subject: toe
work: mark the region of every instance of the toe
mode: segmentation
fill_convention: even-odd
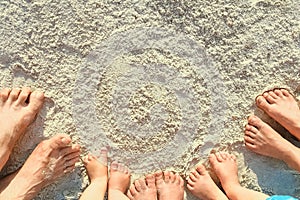
[[[219,156],[223,159],[221,160],[227,160],[228,158],[228,153],[222,151],[218,153],[221,155]]]
[[[184,185],[184,181],[182,177],[178,175],[179,177],[179,185],[183,187]]]
[[[248,143],[254,144],[255,141],[256,140],[248,135],[244,135],[244,140],[247,144]]]
[[[271,92],[265,92],[263,95],[264,97],[267,101],[268,102],[271,104],[274,104],[276,101],[270,93]]]
[[[130,171],[128,167],[124,165],[124,169],[123,173],[128,174],[130,174]]]
[[[183,181],[181,176],[179,174],[175,174],[175,184],[180,185],[181,185],[182,181]]]
[[[13,102],[17,100],[21,91],[20,89],[16,88],[14,88],[10,93],[8,97],[8,100],[11,102]]]
[[[146,175],[146,176],[145,180],[146,178],[146,182],[148,186],[148,187],[153,188],[155,188],[155,176],[151,174]]]
[[[170,182],[172,183],[176,181],[176,176],[173,172],[169,172],[170,176]]]
[[[223,162],[224,160],[220,152],[216,152],[218,153],[215,153],[216,158],[218,161],[219,162]]]
[[[44,102],[44,93],[37,91],[35,91],[30,94],[28,103],[29,109],[30,109],[36,112],[40,110]]]
[[[268,93],[274,100],[278,99],[279,96],[275,93],[275,92],[271,91]]]
[[[245,131],[244,131],[246,135],[246,132],[251,133],[252,133],[253,136],[257,134],[258,134],[259,130],[254,126],[249,124],[247,125],[246,126]]]
[[[201,164],[197,166],[196,170],[200,175],[204,175],[208,173],[205,167],[203,167],[205,166]]]
[[[155,173],[155,181],[156,185],[160,185],[164,182],[163,177],[163,172],[161,171],[159,171]]]
[[[100,151],[99,162],[101,163],[106,166],[107,166],[108,162],[108,149],[104,147],[103,148],[102,147]]]
[[[70,166],[64,169],[64,172],[63,170],[64,174],[66,174],[71,172],[75,169],[75,165],[71,165],[73,166]]]
[[[66,160],[70,160],[75,158],[79,158],[80,156],[80,151],[75,152],[71,153],[70,153],[64,156],[63,159]],[[93,156],[91,155],[90,154],[87,162],[94,160]]]
[[[282,98],[284,96],[281,90],[279,89],[274,89],[274,91],[273,91],[278,97]]]
[[[26,87],[22,88],[22,89],[18,97],[17,103],[21,105],[24,105],[27,101],[31,93],[31,89],[27,87]]]
[[[195,173],[190,173],[189,178],[191,180],[194,182],[196,182],[198,178],[193,174]]]
[[[270,109],[270,105],[268,101],[267,102],[266,98],[260,95],[260,97],[259,95],[256,99],[256,105],[260,108],[264,110],[268,110]]]
[[[280,91],[281,91],[283,95],[287,97],[291,97],[292,96],[290,92],[289,91],[285,89],[281,89]]]
[[[167,183],[171,181],[171,172],[167,171],[165,171],[164,173],[163,171],[164,177],[164,181]]]
[[[234,161],[236,161],[236,156],[232,154],[230,154],[230,159]]]
[[[66,167],[64,168],[68,168],[74,166],[75,166],[75,165],[79,160],[79,156],[78,156],[76,157],[75,157],[72,159],[65,161],[64,166]]]
[[[129,189],[127,193],[128,198],[131,200],[133,200],[135,195],[138,193],[135,188],[134,184],[132,184]]]
[[[53,137],[48,140],[47,141],[52,149],[55,149],[67,147],[71,142],[71,138],[67,135],[63,134],[59,134]]]
[[[252,151],[255,151],[256,147],[256,145],[255,144],[250,142],[246,142],[245,144],[246,148],[247,148]]]
[[[196,178],[200,178],[200,172],[197,171],[198,165],[197,168],[191,171],[191,175],[192,173]]]
[[[248,118],[248,123],[253,126],[257,128],[258,129],[259,129],[263,126],[262,121],[261,119],[256,116],[253,115]],[[255,129],[251,129],[251,131],[253,130]]]
[[[118,169],[116,169],[120,172],[124,173],[125,171],[125,165],[121,163],[118,164]]]
[[[146,180],[143,178],[139,179],[138,181],[141,187],[141,189],[146,190],[147,188]]]
[[[188,181],[187,187],[189,191],[193,191],[194,189],[194,187],[195,183],[191,181]]]
[[[142,187],[139,181],[140,180],[136,180],[134,183],[136,191],[139,192],[143,191],[142,190]]]
[[[74,144],[74,145],[63,148],[60,152],[60,155],[63,156],[63,157],[73,153],[80,152],[80,145],[76,144]]]
[[[118,169],[119,165],[117,161],[113,161],[111,164],[110,169],[112,171],[118,171]]]
[[[6,102],[8,98],[11,91],[11,89],[7,88],[3,89],[0,91],[0,102],[2,103]]]
[[[212,165],[215,165],[218,161],[215,153],[211,153],[209,156],[209,160]]]

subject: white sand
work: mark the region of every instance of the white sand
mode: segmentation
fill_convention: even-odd
[[[96,152],[104,145],[111,146],[110,159],[124,162],[133,170],[133,179],[159,169],[171,169],[186,176],[189,170],[198,162],[206,162],[209,151],[213,149],[224,149],[238,156],[241,182],[246,187],[270,194],[287,194],[300,197],[300,184],[299,173],[289,169],[286,165],[279,161],[257,155],[246,150],[243,144],[243,129],[248,115],[255,112],[276,127],[278,126],[254,106],[254,98],[264,90],[275,87],[287,87],[299,96],[300,74],[299,65],[300,47],[299,3],[295,1],[224,1],[169,1],[165,0],[139,1],[111,1],[104,3],[93,1],[25,1],[0,2],[0,67],[1,87],[19,87],[26,85],[46,92],[46,103],[37,120],[31,127],[16,148],[2,174],[9,173],[20,167],[35,146],[42,140],[58,133],[68,133],[74,141],[83,145],[84,149],[83,155],[90,151]],[[36,199],[77,199],[89,181],[81,164],[73,173],[44,189]],[[188,192],[186,199],[194,199]]]

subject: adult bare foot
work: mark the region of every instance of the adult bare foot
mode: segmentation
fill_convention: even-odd
[[[87,171],[90,181],[90,185],[86,188],[81,197],[80,200],[89,200],[96,199],[103,200],[104,198],[107,187],[108,178],[107,159],[108,150],[106,148],[102,148],[100,152],[100,156],[98,160],[96,156],[89,154],[83,161]]]
[[[271,117],[278,122],[283,126],[292,134],[300,140],[300,110],[298,104],[293,96],[285,89],[274,89],[273,91],[269,91],[265,92],[261,95],[256,98],[256,102],[257,106],[263,110]]]
[[[171,200],[169,199],[176,200],[183,200],[184,194],[184,182],[182,178],[178,175],[168,171],[162,172],[161,171],[155,173],[156,184],[158,195],[158,199],[161,200]]]
[[[260,200],[264,200],[268,198],[268,196],[262,193],[247,189],[241,186],[238,179],[238,168],[236,162],[236,157],[233,155],[229,154],[225,152],[221,152],[219,153],[212,154],[209,156],[209,160],[213,169],[220,180],[221,184],[227,195],[229,199],[233,200],[237,200],[241,199],[246,200],[254,200],[252,199]]]
[[[191,172],[188,179],[187,180],[187,187],[191,192],[193,195],[201,199],[206,200],[229,200],[226,196],[218,187],[214,182],[206,169],[203,165],[198,165],[197,168],[192,171]]]
[[[292,168],[300,171],[300,160],[299,156],[300,152],[300,149],[295,146],[286,140],[278,133],[267,124],[259,118],[255,116],[250,116],[248,119],[248,124],[246,125],[244,138],[246,147],[251,150],[259,154],[271,157],[282,160],[288,164]]]
[[[32,123],[36,116],[39,110],[42,106],[44,101],[44,94],[41,92],[33,92],[28,88],[24,87],[22,90],[18,89],[14,89],[12,90],[8,89],[4,89],[0,91],[0,171],[4,165],[7,161],[12,150],[15,144],[18,139],[25,131],[28,126]]]
[[[145,177],[135,181],[134,184],[132,184],[127,194],[130,200],[157,200],[157,191],[155,183],[155,176],[151,174],[150,174]]]
[[[57,135],[53,137],[40,143],[35,149],[29,157],[22,168],[19,171],[4,190],[0,193],[0,199],[31,199],[35,196],[40,192],[42,188],[52,183],[65,174],[72,171],[75,167],[75,163],[79,161],[80,147],[79,145],[70,145],[71,141],[70,137],[66,135]]]
[[[122,164],[116,162],[112,162],[110,168],[110,176],[108,186],[108,199],[113,200],[126,200],[130,199],[124,194],[127,192],[129,186],[130,180],[130,173],[128,168]]]

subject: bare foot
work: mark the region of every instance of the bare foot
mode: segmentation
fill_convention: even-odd
[[[97,159],[98,158],[93,155],[89,154],[83,161],[87,171],[90,181],[90,185],[86,188],[81,197],[80,200],[87,200],[96,199],[103,200],[107,187],[108,178],[107,159],[108,150],[106,148],[102,148],[100,152],[99,162]]]
[[[213,169],[218,177],[222,185],[222,186],[226,193],[228,198],[232,200],[254,200],[252,199],[259,200],[264,200],[268,198],[268,196],[262,193],[256,191],[250,190],[241,186],[238,179],[238,168],[236,162],[236,158],[235,156],[225,152],[220,152],[218,153],[212,154],[209,156],[209,160]]]
[[[300,140],[300,110],[298,104],[293,96],[285,89],[274,89],[274,91],[271,91],[265,92],[261,95],[256,98],[256,103],[258,107],[262,109],[271,117],[278,122],[283,126],[292,134]]]
[[[300,160],[298,155],[300,154],[300,149],[295,146],[286,140],[278,133],[267,124],[259,118],[255,116],[250,116],[248,119],[248,125],[246,125],[245,134],[244,138],[246,147],[251,150],[259,154],[275,158],[281,160],[285,162],[292,168],[300,171]]]
[[[166,171],[164,172],[157,172],[155,173],[156,185],[158,193],[158,199],[161,200],[171,200],[169,199],[176,200],[183,200],[184,194],[184,182],[182,178],[178,175],[173,173],[173,172]]]
[[[113,200],[119,200],[128,199],[128,198],[125,194],[127,191],[129,186],[130,180],[130,173],[128,168],[122,164],[116,162],[112,162],[110,168],[110,177],[108,185],[108,199]]]
[[[13,147],[18,139],[25,131],[28,126],[32,123],[43,104],[44,100],[44,94],[41,92],[33,92],[28,88],[23,88],[22,90],[18,89],[14,89],[12,90],[8,89],[4,89],[0,91],[0,171],[8,159]]]
[[[70,146],[71,140],[69,136],[65,135],[56,135],[54,137],[44,141],[39,144],[32,153],[27,160],[24,165],[11,181],[8,186],[4,189],[0,195],[0,199],[31,199],[44,187],[52,183],[65,174],[72,171],[75,167],[75,163],[79,161],[80,147],[79,145],[74,145]]]
[[[128,196],[130,200],[157,200],[157,191],[155,183],[155,176],[150,174],[145,177],[135,181],[134,184],[132,184],[129,191],[128,192],[127,196]]]
[[[187,187],[191,192],[193,195],[201,199],[206,200],[229,200],[226,196],[218,187],[214,182],[210,176],[208,172],[203,165],[199,165],[197,168],[192,171],[191,172],[187,181]]]

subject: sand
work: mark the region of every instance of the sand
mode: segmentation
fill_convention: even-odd
[[[281,161],[257,155],[245,149],[243,142],[243,129],[248,115],[256,113],[282,133],[286,132],[256,107],[254,103],[255,97],[265,90],[277,87],[286,87],[299,97],[300,87],[300,73],[299,66],[300,48],[299,1],[270,1],[266,0],[238,1],[168,1],[164,0],[124,1],[34,1],[26,0],[10,2],[0,1],[0,69],[0,87],[18,87],[27,86],[44,91],[47,97],[45,105],[37,119],[17,145],[1,176],[20,168],[37,143],[58,133],[68,133],[75,142],[83,146],[83,155],[90,151],[96,154],[102,146],[110,146],[110,160],[117,160],[126,163],[132,170],[132,180],[159,169],[173,170],[184,176],[199,162],[207,164],[207,156],[212,149],[228,151],[237,155],[239,164],[239,176],[243,186],[270,194],[287,194],[300,197],[300,174],[290,169]],[[36,199],[77,199],[89,182],[82,164],[78,164],[76,170],[43,190]],[[194,199],[187,191],[185,199],[189,200]]]

